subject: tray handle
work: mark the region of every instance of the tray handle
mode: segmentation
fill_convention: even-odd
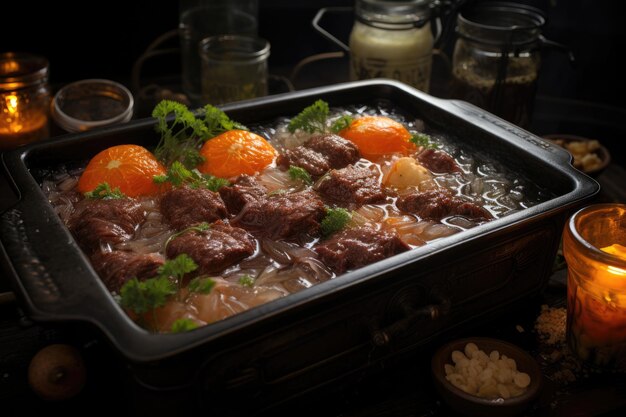
[[[101,296],[107,290],[100,281],[94,278],[95,274],[90,264],[57,214],[49,205],[32,204],[46,199],[36,181],[31,177],[11,175],[11,171],[20,173],[19,164],[20,157],[14,154],[9,157],[2,156],[2,173],[0,181],[7,183],[17,198],[8,205],[3,205],[0,211],[0,269],[11,282],[16,295],[31,318],[38,320],[84,320],[102,322],[116,320],[123,316],[114,312],[119,309],[112,298]]]

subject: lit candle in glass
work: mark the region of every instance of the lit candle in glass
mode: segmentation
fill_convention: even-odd
[[[573,215],[565,227],[563,239],[563,250],[568,266],[567,337],[570,348],[582,359],[599,366],[606,366],[626,370],[626,204],[598,204],[584,208]]]
[[[50,95],[48,83],[48,61],[44,58],[30,54],[2,53],[0,57],[0,151],[7,150],[44,138],[48,135],[48,122]]]

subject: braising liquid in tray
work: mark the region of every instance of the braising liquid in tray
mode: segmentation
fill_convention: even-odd
[[[329,123],[347,114],[356,120],[369,116],[385,116],[402,124],[411,135],[428,134],[430,144],[408,146],[402,153],[389,144],[390,151],[384,154],[384,148],[354,152],[355,145],[340,137],[287,130],[289,118],[247,126],[272,145],[278,154],[274,162],[255,175],[229,178],[230,184],[219,189],[219,193],[201,192],[219,205],[203,230],[182,224],[187,213],[205,210],[207,205],[191,198],[186,191],[166,189],[158,195],[139,197],[129,203],[142,219],[126,231],[128,237],[116,243],[98,243],[89,256],[92,263],[111,292],[117,295],[130,274],[153,276],[166,258],[171,259],[182,253],[191,256],[200,268],[179,279],[175,288],[155,310],[129,313],[140,325],[158,332],[186,330],[180,323],[191,323],[191,328],[217,321],[251,308],[337,277],[346,272],[459,232],[548,200],[550,194],[465,145],[461,147],[454,137],[398,112],[384,103],[331,109]],[[85,247],[73,224],[87,203],[77,189],[81,168],[74,171],[60,171],[43,182],[43,190],[61,218]],[[347,216],[339,231],[332,229],[334,218],[328,219],[330,211]],[[298,166],[309,172],[310,184],[293,174],[291,167]],[[165,202],[173,199],[172,213]],[[349,138],[348,128],[338,133]],[[327,159],[312,163],[321,154]],[[330,223],[332,232],[324,232]]]

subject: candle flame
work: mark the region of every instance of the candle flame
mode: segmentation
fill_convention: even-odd
[[[19,104],[18,97],[14,94],[10,94],[5,97],[6,105],[6,107],[10,115],[11,115],[15,114],[18,110],[18,102]]]

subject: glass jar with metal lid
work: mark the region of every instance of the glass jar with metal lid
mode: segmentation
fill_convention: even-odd
[[[406,83],[424,91],[429,90],[434,39],[430,24],[432,0],[395,1],[373,0],[357,0],[356,7],[355,22],[349,39],[350,55],[350,69],[351,79],[392,78]]]

